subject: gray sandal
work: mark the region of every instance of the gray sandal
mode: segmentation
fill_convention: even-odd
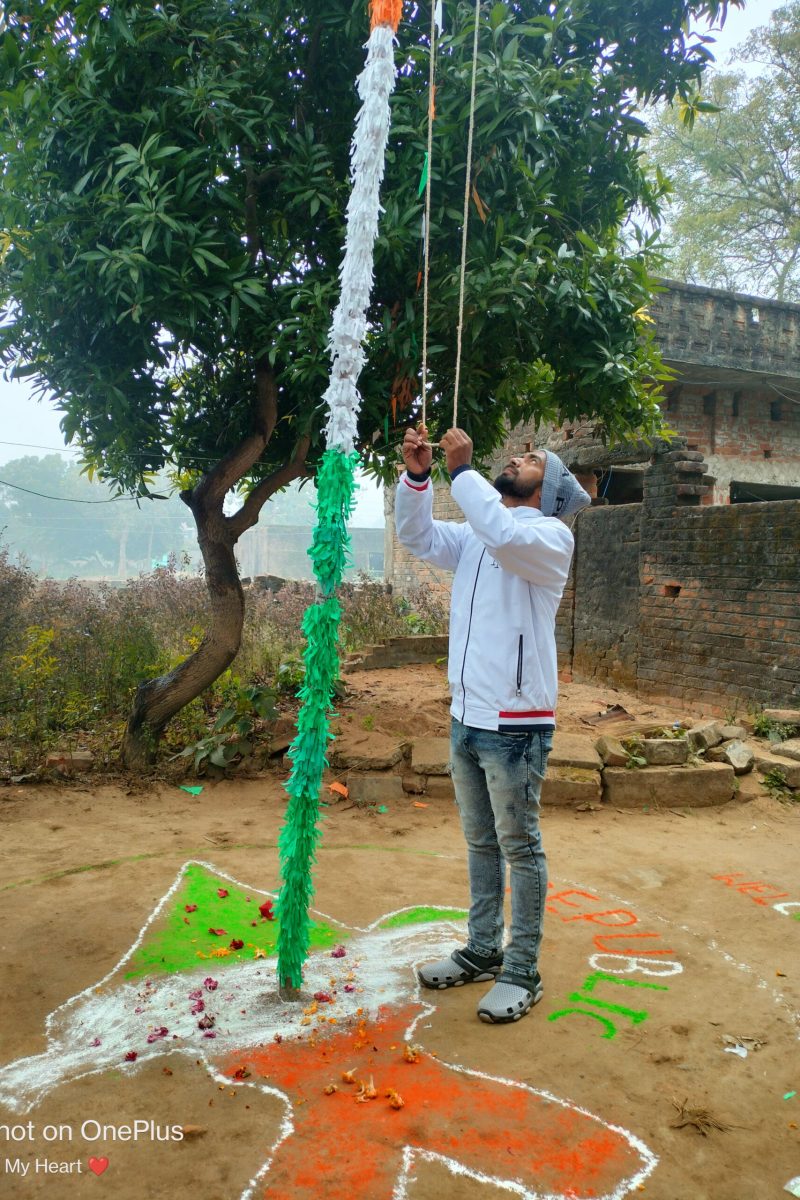
[[[510,1023],[520,1020],[536,1004],[542,999],[543,993],[542,981],[538,974],[531,980],[509,974],[501,974],[493,986],[481,1000],[477,1012],[480,1019],[489,1023]]]
[[[451,957],[435,961],[420,968],[417,973],[419,981],[427,988],[442,989],[461,986],[469,982],[483,982],[495,980],[502,968],[502,957],[494,958],[484,958],[465,949],[452,951]]]

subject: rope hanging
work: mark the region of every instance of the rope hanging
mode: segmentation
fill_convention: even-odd
[[[458,404],[461,368],[463,322],[469,205],[471,186],[472,155],[475,115],[477,67],[481,0],[475,0],[474,30],[471,87],[463,216],[459,295],[459,316],[458,320],[454,388],[453,419],[453,427],[457,427]]]
[[[428,120],[427,137],[425,199],[424,232],[423,303],[423,323],[421,381],[422,406],[421,419],[424,427],[426,423],[427,387],[427,358],[430,260],[430,231],[432,174],[433,122],[435,118],[435,77],[437,38],[437,5],[433,2],[431,11]]]
[[[435,94],[436,37],[439,4],[433,4],[432,9],[430,44],[428,128],[427,135],[424,232],[423,303],[422,365],[421,376],[421,427],[427,430],[427,355],[429,312],[430,226],[432,176],[433,129]],[[477,68],[479,41],[481,0],[475,0],[474,28],[468,130],[459,281],[459,293],[453,411],[453,427],[457,426],[461,366],[469,206],[472,178],[472,163],[475,117]]]

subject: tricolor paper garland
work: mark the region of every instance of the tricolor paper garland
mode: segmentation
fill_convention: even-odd
[[[332,322],[328,343],[332,367],[324,398],[327,405],[326,447],[317,477],[317,521],[310,553],[319,587],[319,602],[307,608],[302,627],[306,638],[305,667],[297,734],[288,752],[294,764],[286,788],[290,799],[278,843],[283,883],[279,895],[278,978],[281,986],[299,989],[309,944],[309,906],[313,891],[311,871],[319,838],[319,796],[330,733],[327,719],[339,670],[339,603],[335,594],[349,558],[350,541],[346,523],[354,506],[357,420],[361,399],[356,384],[366,358],[363,342],[367,331],[367,313],[373,280],[374,247],[380,210],[379,193],[383,177],[390,118],[389,99],[395,84],[394,37],[402,12],[402,0],[373,0],[366,63],[356,85],[363,104],[357,117],[351,152],[352,189],[347,208],[345,248],[340,274],[340,297]]]

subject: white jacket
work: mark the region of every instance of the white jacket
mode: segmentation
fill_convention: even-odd
[[[430,480],[418,484],[402,474],[397,489],[395,517],[398,540],[416,556],[455,573],[451,592],[448,674],[452,698],[451,714],[464,725],[506,732],[553,726],[558,686],[554,620],[568,576],[574,545],[572,531],[560,520],[527,506],[505,507],[497,490],[473,469],[460,471],[452,483],[452,495],[466,516],[466,523],[433,520],[433,490]]]

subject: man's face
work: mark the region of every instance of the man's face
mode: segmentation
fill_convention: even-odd
[[[512,457],[494,481],[494,486],[501,495],[520,500],[529,500],[541,486],[546,462],[546,455],[544,451],[538,450]]]

